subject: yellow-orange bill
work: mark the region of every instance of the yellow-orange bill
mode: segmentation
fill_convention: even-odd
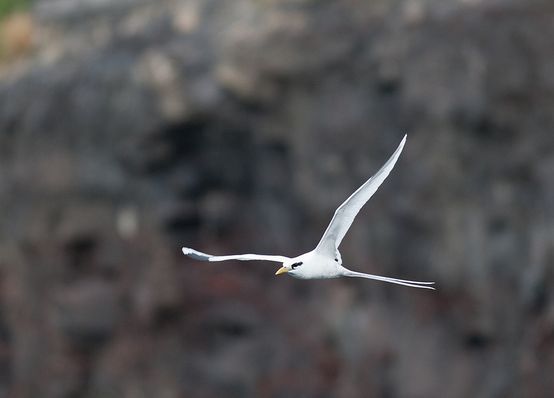
[[[285,273],[289,272],[288,271],[288,269],[284,267],[281,267],[276,273],[275,275],[279,275]]]

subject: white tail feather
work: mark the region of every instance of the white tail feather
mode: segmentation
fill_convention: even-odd
[[[358,272],[352,271],[345,268],[345,273],[344,271],[343,276],[352,277],[357,277],[371,279],[391,283],[417,288],[422,288],[426,289],[435,290],[435,288],[431,286],[427,286],[435,283],[433,282],[423,282],[399,279],[380,276]]]

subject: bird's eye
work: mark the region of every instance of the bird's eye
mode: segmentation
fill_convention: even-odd
[[[303,264],[302,262],[298,262],[291,265],[292,270],[293,269],[294,269],[299,266]]]

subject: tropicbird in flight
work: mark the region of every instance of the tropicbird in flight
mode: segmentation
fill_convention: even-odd
[[[393,168],[404,146],[406,139],[405,135],[395,152],[376,174],[368,180],[337,208],[331,221],[315,249],[299,256],[291,258],[285,256],[273,255],[245,254],[234,255],[216,256],[200,252],[190,248],[183,247],[182,250],[185,255],[197,260],[214,262],[230,260],[239,260],[243,261],[258,260],[282,263],[282,267],[277,271],[275,275],[287,274],[300,279],[322,279],[342,277],[357,277],[371,279],[413,287],[418,288],[433,289],[434,282],[422,282],[399,279],[352,271],[342,266],[342,259],[338,248],[342,240],[349,229],[359,211],[372,196],[387,177]]]

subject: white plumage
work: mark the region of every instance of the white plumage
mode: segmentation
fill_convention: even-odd
[[[315,249],[299,256],[291,258],[285,256],[273,255],[243,254],[235,255],[215,256],[200,252],[183,246],[182,250],[185,255],[197,260],[214,262],[215,261],[238,260],[245,261],[258,260],[282,263],[282,267],[276,272],[277,275],[285,273],[300,279],[320,279],[342,277],[358,277],[388,282],[418,288],[433,289],[434,282],[422,282],[392,278],[352,271],[342,266],[342,260],[338,248],[340,244],[360,210],[373,195],[390,173],[402,151],[406,140],[405,135],[397,149],[379,171],[368,180],[337,208],[331,221]]]

